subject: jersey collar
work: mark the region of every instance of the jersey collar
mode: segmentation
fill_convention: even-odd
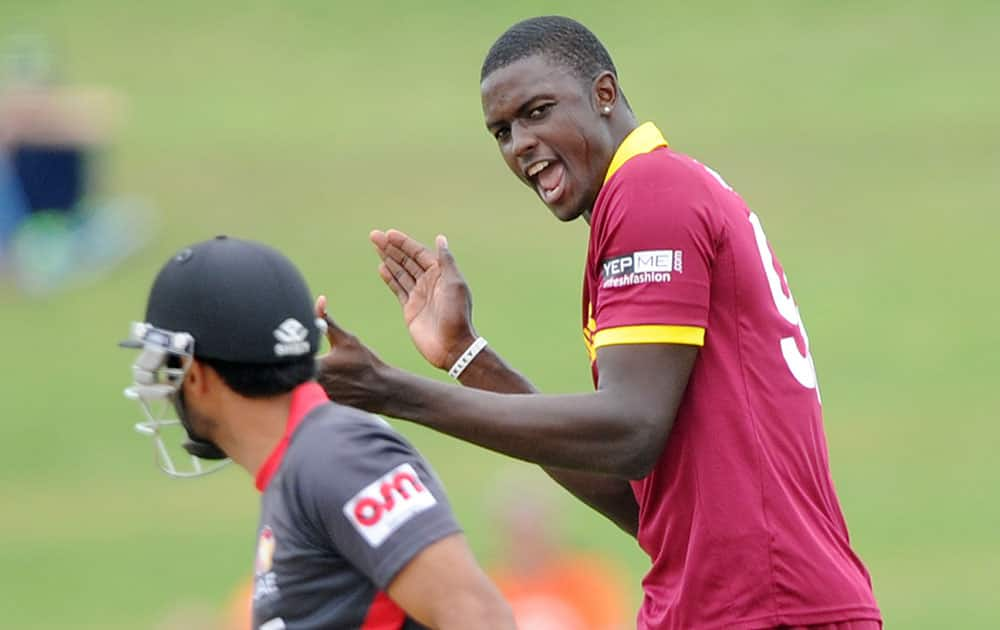
[[[257,472],[255,482],[256,487],[259,491],[263,492],[279,468],[290,441],[292,435],[305,416],[316,407],[329,401],[323,389],[314,380],[300,385],[292,391],[292,397],[285,432],[282,438]]]
[[[604,179],[604,184],[632,157],[652,151],[657,148],[669,146],[667,140],[653,122],[645,122],[633,130],[620,144],[613,157]]]

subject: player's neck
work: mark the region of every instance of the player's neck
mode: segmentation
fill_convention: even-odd
[[[609,122],[610,127],[609,129],[612,141],[610,153],[605,161],[605,171],[609,168],[614,156],[618,149],[624,141],[639,125],[638,120],[633,112],[626,108],[615,112]],[[588,226],[591,224],[592,208],[589,208],[582,213],[582,217]]]
[[[226,416],[213,440],[235,462],[254,476],[281,441],[285,432],[293,394],[288,393],[283,395],[262,399],[236,398],[227,405]]]

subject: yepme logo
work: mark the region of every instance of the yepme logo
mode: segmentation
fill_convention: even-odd
[[[397,529],[415,515],[435,505],[436,500],[432,493],[424,486],[415,470],[409,463],[398,466],[362,489],[344,505],[343,512],[348,519],[372,547],[378,547]]]
[[[663,283],[671,281],[672,273],[681,273],[683,269],[683,259],[682,250],[644,250],[607,259],[602,262],[602,288],[620,287],[648,283]]]

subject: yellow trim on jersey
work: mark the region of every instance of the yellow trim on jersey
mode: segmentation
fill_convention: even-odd
[[[616,151],[608,168],[604,181],[606,183],[613,175],[618,170],[631,158],[641,154],[647,153],[657,148],[669,146],[667,141],[658,128],[651,122],[646,122],[634,129],[623,141]]]
[[[592,315],[592,304],[588,303],[588,319],[587,324],[583,331],[584,342],[591,362],[596,361],[596,349],[594,345],[593,338],[594,331],[596,330],[596,322]]]
[[[610,328],[604,329],[596,332],[593,337],[593,345],[594,349],[610,345],[660,343],[667,343],[700,346],[704,346],[705,329],[697,326],[651,325],[638,325]]]
[[[584,342],[588,356],[592,363],[596,359],[596,349],[594,346],[593,342],[584,335]]]

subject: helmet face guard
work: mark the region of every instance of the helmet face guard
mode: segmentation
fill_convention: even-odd
[[[194,359],[194,339],[190,334],[159,329],[147,323],[136,322],[131,325],[129,338],[121,346],[139,349],[140,353],[133,365],[133,384],[124,391],[126,397],[139,403],[147,420],[135,423],[135,430],[153,438],[157,466],[168,475],[179,478],[200,477],[220,470],[231,462],[217,446],[194,435],[184,417],[181,387]],[[191,458],[183,467],[176,463],[164,439],[164,433],[179,435],[182,430],[186,438],[182,445]],[[204,466],[202,460],[215,460]],[[175,418],[169,416],[170,410],[174,411]]]

